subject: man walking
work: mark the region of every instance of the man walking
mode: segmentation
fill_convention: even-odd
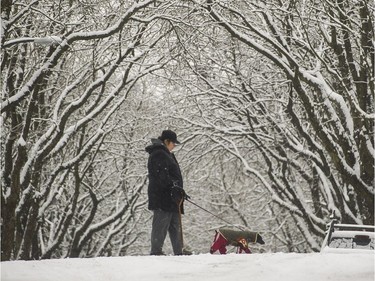
[[[164,130],[158,139],[151,139],[152,144],[146,147],[146,151],[149,153],[148,166],[149,185],[148,188],[148,209],[153,211],[153,216],[151,238],[151,255],[164,255],[162,249],[167,233],[169,233],[170,238],[174,254],[177,255],[190,254],[192,253],[183,249],[183,245],[181,219],[181,214],[183,214],[183,201],[187,195],[184,191],[183,186],[183,180],[179,165],[172,151],[179,142],[176,133],[170,130]]]

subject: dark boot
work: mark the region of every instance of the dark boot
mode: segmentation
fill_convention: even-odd
[[[150,255],[155,256],[165,256],[167,255],[163,252],[157,252],[155,253],[150,253]]]

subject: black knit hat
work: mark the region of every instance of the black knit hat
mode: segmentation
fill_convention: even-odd
[[[176,144],[180,144],[181,143],[177,140],[177,136],[176,133],[170,130],[165,130],[161,133],[163,134],[158,138],[162,141],[166,140],[167,139],[171,141]]]

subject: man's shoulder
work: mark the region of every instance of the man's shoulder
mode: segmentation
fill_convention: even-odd
[[[168,157],[170,153],[169,153],[165,147],[161,146],[159,147],[155,147],[150,155],[152,157]]]

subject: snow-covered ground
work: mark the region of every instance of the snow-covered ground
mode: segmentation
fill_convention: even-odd
[[[239,254],[217,255],[203,254],[191,256],[135,256],[83,259],[69,259],[34,261],[21,261],[1,262],[1,281],[8,281],[121,281],[149,281],[174,280],[183,281],[187,280],[202,281],[213,280],[218,281],[222,280],[277,281],[374,281],[374,254],[295,254],[276,253],[274,254]]]

